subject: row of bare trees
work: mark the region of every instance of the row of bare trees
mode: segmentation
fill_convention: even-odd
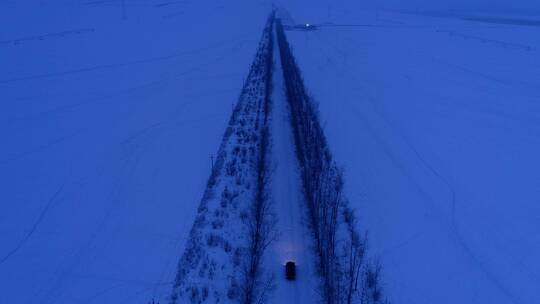
[[[270,174],[268,157],[269,147],[269,133],[268,120],[269,116],[272,86],[273,56],[273,35],[274,13],[270,14],[262,38],[267,42],[262,55],[264,59],[258,68],[259,72],[263,74],[264,90],[263,96],[259,99],[257,113],[257,121],[256,125],[260,135],[258,156],[255,168],[257,177],[254,201],[250,206],[248,220],[248,249],[242,271],[242,281],[240,303],[245,304],[256,304],[264,302],[273,286],[273,276],[265,275],[262,268],[264,252],[275,238],[276,231],[275,227],[276,221],[271,205],[268,192]]]
[[[380,285],[380,268],[377,264],[369,263],[366,258],[366,237],[359,234],[357,230],[357,219],[343,196],[343,172],[336,164],[328,147],[325,136],[320,124],[317,107],[306,91],[300,71],[296,63],[280,20],[276,18],[276,28],[278,44],[286,87],[286,94],[291,112],[291,121],[295,141],[297,157],[299,161],[304,195],[308,210],[309,220],[314,238],[319,271],[322,278],[324,304],[360,303],[371,304],[383,303]]]

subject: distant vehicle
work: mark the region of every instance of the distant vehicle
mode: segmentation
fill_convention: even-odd
[[[285,275],[287,280],[295,280],[296,278],[296,269],[295,262],[291,261],[287,261],[285,265]]]
[[[289,25],[285,25],[284,28],[286,30],[308,31],[313,31],[318,29],[318,26],[308,23],[304,23],[306,24]]]

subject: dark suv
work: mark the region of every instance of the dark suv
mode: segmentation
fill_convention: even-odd
[[[295,280],[296,278],[296,267],[294,262],[292,261],[288,261],[285,265],[285,275],[287,280]]]

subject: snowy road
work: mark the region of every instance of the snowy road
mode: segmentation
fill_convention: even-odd
[[[287,302],[300,303],[315,303],[317,299],[316,287],[317,283],[314,271],[314,263],[307,222],[305,218],[304,206],[298,169],[297,159],[295,155],[293,135],[289,119],[289,111],[284,91],[283,73],[278,52],[276,46],[274,54],[273,91],[272,128],[272,159],[274,171],[272,179],[272,186],[273,200],[278,221],[277,225],[280,237],[272,246],[268,255],[267,267],[275,268],[276,288],[268,303],[283,303]],[[297,268],[297,278],[294,282],[285,280],[284,266],[285,262],[290,260],[295,261]]]

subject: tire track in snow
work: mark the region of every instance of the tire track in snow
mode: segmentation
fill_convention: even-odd
[[[454,186],[436,169],[427,161],[404,135],[400,135],[404,141],[424,166],[426,168],[434,174],[449,190],[451,194],[450,200],[451,204],[451,228],[456,239],[462,248],[467,254],[477,265],[482,273],[502,292],[515,304],[522,303],[515,294],[510,291],[493,272],[487,265],[485,265],[467,243],[460,230],[456,218],[456,209],[457,195]]]
[[[76,251],[72,256],[72,261],[66,261],[66,267],[59,266],[57,272],[57,277],[52,285],[38,303],[54,303],[55,298],[59,298],[64,292],[62,288],[69,275],[74,272],[72,270],[83,262],[84,255],[90,253],[98,247],[99,236],[106,230],[106,226],[110,221],[113,216],[114,208],[120,208],[119,204],[124,204],[125,198],[122,197],[122,189],[131,181],[139,162],[140,153],[133,149],[133,153],[126,158],[118,176],[113,182],[112,189],[108,192],[106,200],[108,207],[93,231],[91,233],[87,241],[80,247]],[[87,258],[88,261],[94,261],[96,257],[95,252],[91,257]],[[37,291],[32,298],[37,298],[39,291]]]
[[[39,146],[23,152],[21,152],[6,158],[7,159],[0,160],[0,165],[3,165],[8,163],[14,161],[18,160],[27,156],[47,149],[53,146],[61,143],[71,139],[81,134],[85,130],[78,130],[69,134],[61,137],[57,139],[43,144]]]
[[[96,32],[94,28],[80,28],[82,29],[67,30],[59,32],[54,33],[50,33],[39,35],[29,36],[0,41],[0,46],[18,45],[24,42],[40,40],[39,41],[46,39],[63,37],[71,35]]]
[[[192,54],[198,54],[201,52],[216,49],[223,46],[231,44],[237,45],[250,40],[242,38],[240,39],[223,41],[211,44],[207,46],[192,50],[182,51],[176,51],[166,55],[121,62],[112,63],[108,64],[96,65],[88,67],[78,68],[56,72],[52,72],[4,79],[0,79],[0,84],[5,84],[22,81],[45,79],[49,78],[66,76],[102,70],[108,70],[118,68],[123,68],[129,66],[165,61]],[[243,34],[239,37],[245,37],[249,35]]]
[[[5,255],[0,259],[0,266],[3,264],[19,251],[29,240],[35,232],[40,224],[43,220],[48,212],[51,208],[57,201],[64,188],[65,184],[62,184],[56,192],[54,193],[40,213],[38,217],[31,227],[27,234],[20,240],[18,244]]]

